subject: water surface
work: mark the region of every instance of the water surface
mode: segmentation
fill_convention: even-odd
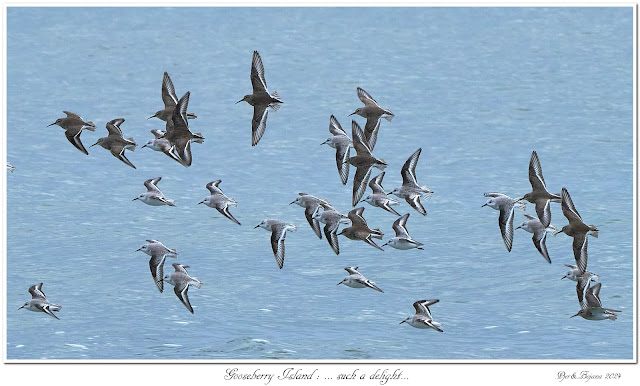
[[[633,8],[22,8],[7,9],[7,154],[17,170],[7,176],[7,359],[247,359],[596,360],[633,358],[633,121]],[[374,154],[388,161],[385,189],[401,185],[400,167],[417,148],[423,148],[417,168],[418,181],[434,190],[425,218],[404,203],[395,208],[401,213],[411,213],[407,226],[413,238],[425,244],[424,251],[379,250],[341,237],[339,257],[311,232],[300,207],[289,204],[300,191],[326,198],[345,214],[351,207],[351,183],[342,186],[335,165],[335,150],[320,145],[328,136],[329,115],[334,114],[350,134],[351,112],[361,105],[355,93],[360,86],[396,115],[392,122],[383,121]],[[511,254],[505,250],[497,224],[498,213],[484,206],[483,192],[500,191],[517,198],[530,190],[528,164],[532,150],[538,151],[549,190],[557,192],[566,186],[586,223],[598,225],[601,237],[589,240],[589,269],[599,274],[604,284],[600,295],[604,306],[621,310],[618,320],[594,322],[570,317],[579,311],[574,282],[560,279],[573,259],[570,238],[563,235],[546,239],[552,265],[547,264],[534,248],[530,234],[517,229]],[[123,116],[122,131],[142,144],[152,137],[148,130],[165,128],[162,121],[145,119],[161,108],[160,89],[163,71],[170,73],[179,96],[190,90],[191,130],[205,135],[204,145],[193,144],[193,165],[187,169],[158,152],[139,148],[127,156],[138,168],[131,169],[97,146],[86,156],[71,146],[58,126],[47,127],[67,109],[95,122],[98,130],[81,134],[86,148],[106,134],[105,122]],[[167,284],[161,295],[149,276],[148,256],[134,251],[151,238],[178,250],[178,260],[205,284],[188,292],[196,314],[190,315]],[[266,132],[258,146],[250,147],[251,106],[234,103],[251,91],[249,76],[252,51],[260,51],[270,91],[278,91],[285,103],[279,111],[269,114]],[[299,232],[287,234],[285,268],[277,269],[266,231],[252,228],[265,218],[277,218],[298,224]],[[418,330],[398,323],[413,312],[412,302],[428,298],[441,299],[431,310],[446,332]],[[207,194],[206,183],[222,178],[221,188],[240,205],[232,210],[241,227],[199,203]],[[50,300],[63,306],[59,320],[18,309],[29,297],[27,287],[40,281]],[[177,207],[150,207],[132,199],[145,190],[143,180],[162,175],[161,188]],[[346,275],[345,266],[356,266],[386,292],[335,286]],[[363,203],[368,224],[392,236],[393,215]],[[552,206],[553,225],[567,224],[558,204]],[[516,225],[525,217],[517,212]]]

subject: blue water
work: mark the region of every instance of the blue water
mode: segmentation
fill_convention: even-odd
[[[7,359],[423,359],[626,360],[633,358],[633,8],[268,8],[9,8],[7,12],[7,158],[17,169],[7,175]],[[360,106],[355,87],[362,87],[396,116],[392,122],[383,121],[374,154],[389,162],[383,185],[389,190],[401,184],[400,168],[410,154],[422,147],[417,169],[418,181],[436,192],[425,204],[429,216],[423,217],[403,202],[397,211],[411,214],[407,226],[413,238],[426,244],[423,251],[379,250],[341,236],[339,257],[311,232],[300,207],[289,204],[300,191],[326,198],[345,214],[351,207],[351,182],[342,186],[335,165],[335,150],[320,145],[328,136],[329,115],[334,114],[350,135],[351,113]],[[530,190],[528,164],[532,150],[538,151],[548,189],[556,193],[566,186],[584,220],[600,228],[600,238],[589,240],[589,269],[602,277],[602,305],[622,311],[616,321],[591,321],[570,317],[579,311],[574,282],[560,280],[573,257],[569,236],[547,237],[551,266],[535,251],[530,234],[517,229],[511,254],[505,250],[497,224],[497,212],[484,206],[483,192],[500,191],[517,198]],[[127,156],[138,169],[131,169],[97,146],[86,156],[70,145],[59,126],[45,127],[70,110],[97,124],[96,132],[85,131],[81,137],[86,147],[106,135],[105,122],[123,116],[122,131],[141,145],[152,137],[148,130],[165,128],[162,121],[145,119],[161,108],[160,89],[163,71],[170,73],[179,96],[190,90],[191,130],[205,135],[204,145],[193,144],[193,165],[187,169],[158,152],[140,148]],[[178,300],[168,284],[159,294],[149,274],[147,255],[134,251],[150,238],[164,241],[205,285],[189,290],[193,316]],[[251,91],[249,76],[252,51],[260,51],[270,92],[277,90],[285,102],[280,110],[269,114],[266,132],[258,146],[250,147],[251,106],[234,103]],[[285,268],[278,270],[266,231],[253,227],[267,217],[295,222],[300,230],[287,234]],[[231,209],[241,227],[199,203],[208,193],[204,186],[214,179],[240,206]],[[441,299],[431,310],[445,332],[414,329],[399,322],[414,312],[412,302],[429,298]],[[18,309],[30,297],[26,289],[40,281],[50,301],[63,305],[58,319]],[[151,207],[132,199],[145,190],[143,180],[162,175],[161,190],[176,202],[176,207]],[[356,266],[386,292],[338,286],[347,266]],[[393,215],[363,203],[368,224],[392,236]],[[557,203],[552,206],[552,224],[561,227],[567,223]],[[516,225],[525,217],[517,212]]]

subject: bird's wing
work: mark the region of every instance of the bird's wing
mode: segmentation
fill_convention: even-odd
[[[358,97],[362,102],[365,106],[379,106],[377,102],[373,99],[369,93],[368,93],[363,89],[359,87],[357,89],[357,93]]]
[[[421,148],[417,149],[406,161],[401,170],[401,174],[403,179],[403,185],[417,185],[417,179],[415,173],[415,169],[421,152]]]
[[[406,228],[406,223],[408,218],[410,214],[408,213],[404,215],[403,215],[396,220],[395,221],[392,226],[396,234],[396,237],[404,237],[409,238],[409,234]]]
[[[259,92],[267,92],[267,85],[264,74],[264,69],[262,61],[260,56],[258,52],[254,50],[253,54],[251,70],[251,78],[252,86],[254,93]]]
[[[265,133],[266,125],[268,114],[267,107],[269,106],[263,105],[254,105],[254,111],[252,121],[252,146],[257,145],[260,140]]]
[[[162,99],[166,108],[171,108],[175,107],[178,102],[178,99],[175,91],[174,86],[167,72],[164,72],[163,80],[162,85]]]

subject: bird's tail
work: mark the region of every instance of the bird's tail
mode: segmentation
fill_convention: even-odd
[[[165,255],[168,256],[172,258],[177,258],[178,254],[178,252],[174,250],[170,250],[170,252]]]
[[[617,315],[612,313],[611,314],[607,313],[609,315],[606,318],[606,319],[615,320],[617,319]],[[610,311],[621,312],[619,311],[618,311],[606,309],[606,311]]]
[[[200,289],[202,285],[202,282],[197,278],[195,277],[191,277],[192,281],[189,283],[194,286],[198,289]]]
[[[203,143],[205,138],[203,136],[201,133],[193,133],[193,137],[191,140],[192,142],[199,143]]]
[[[137,144],[133,138],[131,136],[130,138],[126,138],[126,140],[132,142],[125,147],[127,150],[134,151],[137,146]]]
[[[428,199],[435,193],[432,190],[426,186],[421,186],[420,189],[422,190],[421,194],[421,198]]]
[[[277,100],[277,102],[282,103],[283,103],[280,96],[277,91],[274,91],[271,95],[272,98]],[[274,106],[270,106],[273,108],[276,110],[278,109]],[[278,107],[279,109],[279,106]]]

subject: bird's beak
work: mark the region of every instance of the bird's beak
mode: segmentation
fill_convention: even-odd
[[[155,117],[157,115],[154,115],[148,118],[147,119],[147,120]]]
[[[389,245],[387,244],[389,243],[385,243],[381,245],[381,247]]]
[[[205,203],[204,202],[204,200],[200,202],[199,201],[198,205],[201,204]]]
[[[141,248],[140,248],[135,251],[141,251],[143,249]]]
[[[245,100],[243,99],[239,101],[234,104],[237,104],[241,102]]]
[[[342,282],[341,282],[336,285],[338,285],[342,284]]]
[[[18,309],[18,310],[24,308],[25,306],[24,305],[19,308]]]
[[[147,144],[145,144],[140,148],[143,148],[147,146]]]
[[[132,200],[133,201],[137,200],[140,198],[138,197],[137,197]]]
[[[98,144],[98,142],[95,143],[89,147],[92,147]]]
[[[562,277],[561,280],[567,278],[567,275],[566,275]]]
[[[255,226],[254,229],[258,228],[260,225],[259,224]]]
[[[486,206],[489,204],[486,203],[481,206],[482,207]]]
[[[579,314],[580,313],[576,314],[570,317],[571,318],[572,318],[579,315]]]
[[[520,226],[519,226],[514,229],[516,230],[521,228],[521,226]]]
[[[295,203],[295,199],[293,202],[289,203],[289,205],[294,204]]]
[[[350,116],[356,114],[355,112],[352,113],[347,116]]]
[[[55,122],[54,123],[47,125],[47,127],[57,124]]]
[[[398,324],[401,324],[407,322],[404,320],[403,321]]]

